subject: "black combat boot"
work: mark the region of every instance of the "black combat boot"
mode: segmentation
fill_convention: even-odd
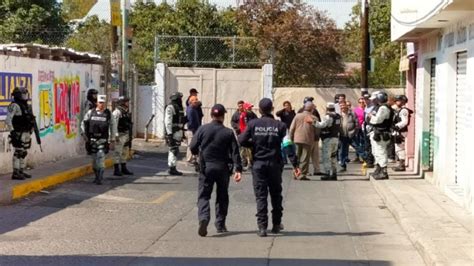
[[[387,167],[383,167],[376,178],[375,176],[374,179],[378,180],[382,180],[389,179],[388,173],[387,171]]]
[[[330,180],[331,176],[330,172],[328,172],[324,174],[321,176],[321,179],[322,181],[326,181]]]
[[[207,234],[207,227],[209,223],[209,221],[207,220],[201,220],[203,221],[199,221],[199,224],[198,233],[201,237],[205,237]]]
[[[11,180],[24,180],[25,178],[20,172],[20,170],[14,169],[13,173],[11,178],[13,179]]]
[[[400,159],[399,164],[397,167],[391,168],[395,171],[399,172],[404,171],[406,170],[405,165],[405,160],[401,160]]]
[[[126,163],[122,163],[121,166],[121,170],[122,174],[129,175],[133,175],[133,172],[129,171],[126,166]]]
[[[27,178],[27,179],[32,177],[32,176],[24,172],[22,171],[24,170],[19,170],[20,174],[26,178]]]
[[[183,173],[178,171],[176,168],[177,167],[170,167],[168,171],[169,175],[172,175],[179,176],[183,175]]]
[[[271,230],[271,231],[273,234],[277,234],[281,232],[280,231],[284,229],[284,228],[283,224],[279,223],[281,224],[274,224]]]
[[[266,237],[267,235],[267,229],[264,227],[259,227],[257,234],[259,237]]]
[[[381,170],[381,168],[379,164],[376,164],[375,167],[375,171],[369,175],[375,179],[377,179],[380,174]]]
[[[114,164],[114,171],[113,175],[118,176],[122,176],[122,173],[120,169],[119,164]]]

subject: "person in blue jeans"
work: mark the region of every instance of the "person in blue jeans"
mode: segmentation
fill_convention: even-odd
[[[341,167],[340,172],[345,172],[348,160],[349,146],[353,143],[355,135],[357,134],[360,127],[358,124],[358,120],[355,114],[351,111],[349,109],[345,101],[339,102],[341,113],[341,129],[340,136],[339,163]]]

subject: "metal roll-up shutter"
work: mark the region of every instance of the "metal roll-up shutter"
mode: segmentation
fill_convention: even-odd
[[[435,136],[434,138],[435,118],[435,100],[436,78],[436,60],[434,57],[432,60],[431,58],[430,73],[430,102],[429,129],[429,135],[430,133],[429,140],[429,170],[433,170],[434,152]]]
[[[455,183],[462,186],[467,181],[467,177],[469,174],[469,166],[472,162],[470,156],[469,146],[465,144],[469,143],[468,137],[468,132],[470,116],[469,110],[471,103],[466,100],[471,98],[468,86],[466,81],[467,65],[467,52],[459,52],[457,55],[456,80],[456,99],[455,144]]]

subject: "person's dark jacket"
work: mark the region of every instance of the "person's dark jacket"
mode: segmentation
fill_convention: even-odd
[[[251,147],[252,149],[254,160],[283,163],[281,153],[281,144],[286,134],[287,130],[286,125],[282,122],[274,119],[273,115],[267,114],[258,119],[254,119],[249,122],[245,131],[238,138],[241,145],[245,147]],[[298,161],[296,157],[293,157],[289,159],[294,167],[298,167]]]
[[[276,112],[276,116],[280,117],[281,121],[288,127],[286,128],[290,128],[292,122],[296,114],[294,110],[288,111],[285,109],[279,110],[281,111]]]
[[[242,172],[242,166],[238,142],[233,132],[230,128],[226,128],[222,123],[215,121],[204,125],[199,128],[194,135],[190,145],[191,153],[195,155],[200,154],[201,166],[205,166],[205,164],[221,164],[224,168],[229,164],[233,164],[233,168],[235,172]]]
[[[202,124],[202,116],[201,116],[199,111],[199,107],[195,107],[189,106],[186,108],[187,126],[188,130],[189,130],[194,134]]]
[[[231,126],[238,136],[241,132],[240,131],[239,119],[240,121],[240,113],[242,113],[238,110],[232,115],[231,122]]]

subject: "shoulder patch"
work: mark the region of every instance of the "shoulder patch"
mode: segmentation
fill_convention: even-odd
[[[12,113],[13,112],[15,111],[16,106],[18,106],[17,104],[12,102],[8,107],[8,112]]]

